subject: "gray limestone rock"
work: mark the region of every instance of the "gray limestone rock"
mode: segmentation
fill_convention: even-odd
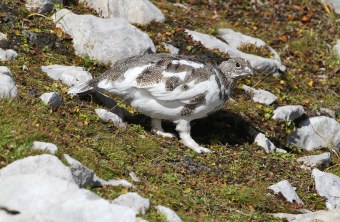
[[[135,212],[127,207],[112,204],[98,196],[94,193],[85,189],[81,189],[74,183],[49,175],[29,174],[23,175],[14,175],[7,177],[0,177],[0,206],[20,212],[21,221],[39,221],[70,222],[78,221],[87,222],[135,222]],[[7,217],[5,221],[17,221],[14,214],[12,218]]]
[[[89,185],[96,187],[107,186],[119,186],[130,187],[134,187],[132,184],[125,180],[112,180],[106,181],[100,178],[90,169],[85,166],[77,160],[73,158],[66,154],[64,154],[64,157],[69,165],[74,179],[76,184],[82,187]]]
[[[292,121],[299,118],[300,117],[304,114],[304,108],[300,105],[288,105],[286,106],[281,106],[274,110],[272,119],[279,121]]]
[[[63,2],[63,0],[26,0],[26,5],[25,5],[28,11],[33,12],[41,13],[45,13],[49,12],[53,10],[56,4],[62,4]]]
[[[75,183],[70,169],[64,165],[58,158],[52,155],[48,154],[44,154],[42,155],[32,156],[21,159],[14,162],[8,165],[0,170],[0,178],[4,178],[9,177],[16,175],[20,176],[23,175],[37,175],[46,176],[46,175],[58,178],[59,179],[65,180],[70,183]]]
[[[91,74],[90,73],[86,71],[84,67],[69,66],[57,65],[51,65],[47,66],[42,66],[41,68],[43,72],[47,73],[47,75],[51,78],[55,80],[61,80],[63,84],[65,84],[69,86],[77,85],[78,84],[83,83],[93,78]]]
[[[176,214],[176,212],[169,208],[159,205],[157,206],[156,207],[157,211],[160,215],[161,214],[165,215],[167,221],[170,222],[182,222],[181,218]]]
[[[39,97],[46,105],[48,105],[54,110],[58,108],[62,105],[62,101],[61,98],[58,93],[54,92],[48,92],[50,93],[45,93]]]
[[[0,48],[0,61],[6,61],[15,60],[17,58],[18,54],[17,55],[16,51],[12,50],[13,49],[4,50]]]
[[[333,110],[326,108],[320,108],[319,113],[319,114],[324,115],[326,115],[334,119],[336,119],[336,112]]]
[[[163,43],[163,45],[168,51],[169,49],[170,54],[178,54],[179,53],[179,49],[175,47],[172,45],[165,43]]]
[[[112,201],[113,204],[130,207],[132,209],[137,213],[135,214],[145,214],[149,208],[150,207],[150,203],[149,199],[144,198],[139,195],[138,194],[133,192],[131,192],[121,195],[117,198]]]
[[[340,177],[330,173],[323,172],[315,168],[312,172],[312,176],[314,177],[315,183],[315,187],[319,195],[326,198],[327,199],[326,206],[329,210],[336,209],[340,209]]]
[[[1,32],[0,33],[0,43],[2,41],[6,41],[7,39],[7,35]]]
[[[286,153],[286,151],[282,149],[276,147],[265,135],[261,133],[257,133],[254,140],[254,143],[263,148],[267,153],[278,152]]]
[[[84,57],[89,56],[90,58],[106,64],[114,63],[118,60],[132,56],[155,52],[155,47],[152,41],[146,33],[144,33],[124,20],[125,19],[117,18],[105,19],[96,17],[92,15],[77,15],[66,9],[62,9],[54,14],[52,17],[57,27],[59,27],[73,38],[73,46],[77,55]]]
[[[56,145],[52,143],[42,142],[38,141],[34,141],[32,146],[31,149],[36,150],[46,150],[50,152],[51,154],[55,154],[55,153],[58,149]]]
[[[290,222],[339,222],[340,220],[340,209],[334,209],[336,210],[325,211],[327,210],[322,210],[314,212],[310,212],[302,214],[294,214],[280,213],[276,213],[272,215],[281,219],[285,218]]]
[[[97,11],[99,15],[105,18],[123,18],[127,20],[127,21],[131,23],[148,24],[154,21],[158,22],[162,22],[165,18],[161,11],[153,4],[148,0],[80,0],[80,2],[85,2],[91,8]]]
[[[129,174],[131,178],[134,182],[141,182],[141,181],[133,171],[132,170]]]
[[[230,57],[240,57],[249,60],[249,61],[254,69],[264,74],[270,73],[275,76],[279,75],[279,71],[285,71],[286,69],[278,59],[273,59],[265,58],[258,56],[250,54],[244,53],[235,48],[228,44],[212,36],[205,34],[189,30],[186,30],[186,33],[191,36],[193,40],[201,42],[206,48],[211,49],[217,49],[223,52],[228,53]]]
[[[0,99],[9,99],[14,98],[17,96],[18,90],[17,88],[11,72],[6,66],[0,66]]]
[[[246,92],[251,95],[253,101],[256,102],[267,105],[271,105],[273,103],[277,100],[277,96],[267,91],[261,89],[257,89],[244,85],[243,84],[242,89]]]
[[[293,203],[294,201],[299,204],[303,204],[302,200],[299,197],[295,191],[295,189],[287,180],[283,180],[276,184],[269,186],[268,188],[274,191],[275,194],[281,193],[286,199],[288,201]]]
[[[95,109],[96,114],[105,122],[111,122],[115,124],[115,126],[117,126],[122,128],[126,128],[126,125],[121,118],[117,115],[104,109]]]
[[[298,162],[302,164],[302,168],[309,169],[316,167],[323,168],[330,166],[331,160],[331,156],[329,152],[327,152],[317,155],[313,155],[301,157],[297,159]]]
[[[298,147],[301,147],[306,150],[313,150],[321,148],[326,147],[334,149],[339,150],[340,146],[340,124],[335,120],[331,118],[323,116],[317,116],[319,117],[314,117],[301,121],[298,129],[289,136],[287,140],[290,143],[292,143]]]

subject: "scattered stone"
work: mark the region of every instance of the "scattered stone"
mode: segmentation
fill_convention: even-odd
[[[123,108],[119,107],[115,101],[111,98],[110,97],[100,93],[101,92],[94,92],[94,94],[95,98],[99,99],[104,106],[110,110],[110,112],[112,112],[115,114],[124,122],[124,117],[129,116],[130,114],[128,111]]]
[[[131,178],[134,182],[141,182],[139,178],[137,176],[132,170],[129,174]]]
[[[254,143],[263,148],[264,148],[267,153],[275,152],[276,148],[276,147],[264,134],[260,133],[258,133],[255,137]]]
[[[59,27],[73,38],[73,44],[76,54],[84,57],[89,56],[90,58],[106,64],[114,63],[118,60],[132,56],[155,52],[155,47],[152,41],[147,34],[141,31],[124,20],[125,19],[117,18],[105,19],[96,17],[92,15],[77,15],[66,9],[62,9],[54,14],[52,17],[57,27]]]
[[[178,54],[180,50],[172,45],[165,43],[163,43],[163,45],[168,51],[169,49],[170,54]]]
[[[7,177],[0,177],[0,205],[7,208],[20,212],[21,221],[38,221],[32,219],[32,215],[39,215],[40,221],[55,221],[72,222],[76,221],[89,222],[97,221],[104,222],[135,222],[135,212],[127,207],[114,205],[98,196],[94,193],[84,189],[80,189],[76,184],[48,175],[43,175],[29,174],[27,175],[15,175]],[[12,215],[9,220],[4,221],[18,221],[16,215]]]
[[[185,30],[188,34],[188,35],[192,36],[193,40],[201,42],[206,48],[211,49],[218,49],[223,52],[227,52],[230,57],[240,57],[249,60],[251,64],[254,69],[263,73],[270,73],[276,76],[280,75],[279,71],[283,72],[286,68],[282,64],[280,60],[274,59],[265,58],[258,56],[250,54],[244,53],[222,41],[212,36],[205,34],[189,30]]]
[[[10,70],[5,66],[0,66],[0,99],[8,99],[15,98],[17,95],[18,91],[14,81],[13,76]]]
[[[245,91],[246,92],[252,96],[252,100],[255,102],[262,103],[260,104],[270,105],[276,101],[277,100],[277,96],[267,91],[261,89],[257,89],[244,85],[242,87]]]
[[[126,19],[129,23],[148,24],[153,21],[160,22],[164,21],[165,18],[161,11],[153,4],[148,0],[126,0],[122,1],[102,0],[80,0],[80,2],[86,2],[89,7],[97,11],[99,15],[105,18],[122,18]]]
[[[150,207],[150,203],[149,199],[144,198],[139,195],[138,194],[133,192],[129,192],[129,193],[124,194],[113,200],[112,203],[115,204],[122,206],[126,206],[133,209],[136,213],[137,214],[142,214],[144,215],[149,208]]]
[[[340,39],[338,39],[336,43],[337,44],[333,46],[334,51],[337,53],[338,58],[340,58]],[[339,7],[340,9],[340,6]]]
[[[49,12],[53,10],[56,4],[62,4],[63,2],[63,0],[26,0],[26,4],[25,5],[28,11],[33,12],[41,13],[45,13]]]
[[[339,209],[340,207],[340,177],[330,173],[323,172],[315,168],[312,172],[315,182],[315,187],[319,195],[326,198],[327,199],[326,203],[326,207],[330,210],[335,209]]]
[[[178,7],[185,9],[188,9],[188,7],[181,3],[173,3],[173,6]]]
[[[17,175],[19,176],[28,175],[33,175],[49,176],[64,180],[70,183],[75,183],[70,169],[63,164],[58,158],[52,155],[48,154],[44,154],[42,155],[32,156],[21,159],[13,162],[0,170],[0,179],[9,177]]]
[[[136,222],[147,222],[149,221],[142,219],[144,218],[137,217],[136,220]]]
[[[340,209],[334,209],[336,210],[331,210],[329,211],[323,210],[301,214],[294,214],[280,213],[276,213],[272,215],[281,219],[285,218],[290,222],[336,222],[340,221]]]
[[[167,221],[170,222],[182,222],[181,218],[171,209],[160,205],[156,206],[157,211],[160,215],[161,214],[165,215]]]
[[[64,154],[64,157],[69,165],[74,179],[76,184],[81,187],[85,187],[88,185],[95,187],[110,186],[116,186],[133,187],[133,185],[127,181],[125,180],[112,180],[106,181],[100,178],[90,169],[85,166],[77,160],[73,158],[66,154]]]
[[[48,105],[54,110],[58,109],[62,104],[62,101],[60,96],[55,92],[48,92],[50,93],[45,93],[39,97],[46,105]]]
[[[16,59],[18,55],[17,55],[16,51],[12,50],[13,49],[4,50],[0,48],[0,61],[7,61],[14,60]]]
[[[0,33],[0,43],[2,41],[6,41],[7,39],[7,35],[1,32]]]
[[[327,108],[320,108],[319,113],[319,115],[327,115],[332,118],[335,119],[336,119],[336,112],[333,110],[331,110]]]
[[[287,140],[290,143],[292,143],[298,147],[301,147],[306,150],[315,150],[324,147],[333,148],[339,151],[340,145],[340,124],[335,120],[331,118],[323,116],[317,116],[319,117],[314,117],[301,121],[298,129],[289,136]]]
[[[50,65],[48,66],[41,66],[42,71],[46,73],[51,78],[55,80],[61,80],[63,84],[65,84],[69,86],[77,85],[85,82],[92,79],[92,75],[88,72],[86,70],[84,67],[71,66],[55,65]]]
[[[65,154],[64,153],[64,157],[69,165],[74,179],[77,185],[81,187],[85,187],[86,185],[90,185],[94,184],[94,175],[95,175],[93,171],[83,165],[78,161],[70,157],[69,155]]]
[[[300,117],[304,114],[304,108],[300,105],[289,105],[285,106],[279,107],[278,108],[274,110],[274,114],[272,118],[273,119],[279,121],[292,121],[299,118]]]
[[[110,122],[114,123],[114,125],[122,128],[126,128],[126,125],[121,118],[117,115],[104,109],[95,109],[96,114],[105,122]]]
[[[332,4],[333,7],[335,12],[338,14],[340,14],[340,1],[336,0],[325,0],[323,1],[327,4]]]
[[[40,142],[41,141],[36,141],[32,143],[34,144],[33,145],[31,149],[36,150],[46,150],[50,152],[51,154],[55,154],[55,153],[58,149],[56,145],[52,143]]]
[[[331,156],[329,152],[327,152],[317,155],[313,155],[301,157],[297,159],[297,163],[298,162],[302,164],[302,168],[306,169],[310,169],[316,167],[324,168],[330,166],[331,160]]]
[[[269,186],[268,188],[274,191],[275,194],[281,193],[286,199],[288,201],[292,203],[295,201],[296,203],[304,205],[303,204],[303,203],[301,199],[300,199],[295,191],[295,189],[287,180],[283,180],[276,184]]]

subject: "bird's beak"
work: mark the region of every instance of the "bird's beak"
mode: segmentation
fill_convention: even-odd
[[[245,70],[246,76],[253,75],[253,70],[249,68],[245,68]]]

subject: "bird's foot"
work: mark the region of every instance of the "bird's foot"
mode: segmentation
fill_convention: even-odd
[[[213,151],[207,148],[206,148],[199,146],[200,147],[196,147],[190,148],[193,150],[198,153],[209,153],[213,152]]]
[[[153,133],[158,136],[166,138],[175,138],[176,136],[174,134],[165,132],[163,131],[157,130],[153,130]]]

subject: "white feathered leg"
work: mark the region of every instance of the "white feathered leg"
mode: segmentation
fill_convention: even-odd
[[[169,138],[174,138],[175,136],[174,134],[170,133],[168,133],[164,132],[164,131],[161,124],[161,120],[159,119],[153,119],[152,117],[151,122],[151,132],[152,132],[159,136]]]
[[[191,131],[190,121],[184,120],[177,120],[179,121],[174,121],[176,125],[176,129],[179,133],[181,140],[183,144],[196,152],[201,153],[207,153],[212,152],[211,150],[200,146],[193,140],[190,133]]]

